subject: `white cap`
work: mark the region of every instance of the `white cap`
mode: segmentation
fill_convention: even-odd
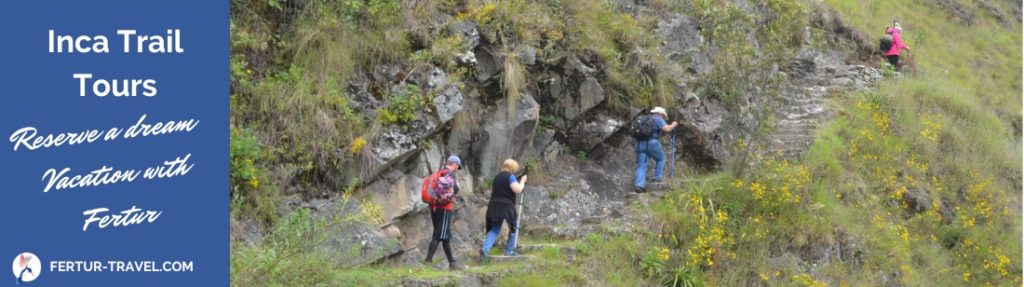
[[[655,114],[660,114],[666,116],[664,117],[668,117],[667,113],[665,109],[661,107],[656,107],[650,111],[650,113]]]

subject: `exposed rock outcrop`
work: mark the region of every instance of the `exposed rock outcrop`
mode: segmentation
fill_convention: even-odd
[[[361,197],[341,211],[336,208],[345,200],[341,195],[295,204],[311,208],[317,218],[356,211],[361,201],[383,207],[383,226],[356,225],[327,232],[331,239],[321,247],[333,254],[359,254],[354,262],[344,262],[345,266],[358,265],[390,258],[409,263],[422,261],[431,230],[428,211],[419,198],[421,181],[451,153],[463,158],[464,169],[456,174],[461,188],[453,225],[453,245],[460,257],[472,253],[482,240],[484,215],[491,188],[488,184],[503,160],[510,157],[536,165],[524,198],[523,230],[528,234],[572,238],[606,227],[609,220],[624,217],[635,166],[633,140],[626,131],[632,116],[649,107],[630,107],[631,112],[612,110],[608,100],[619,92],[606,83],[604,65],[592,57],[549,46],[514,46],[499,55],[493,40],[483,36],[473,21],[460,21],[446,28],[449,35],[461,35],[467,50],[454,52],[454,67],[467,68],[462,74],[432,65],[406,67],[396,64],[378,64],[349,82],[346,92],[352,96],[351,106],[372,123],[387,102],[379,96],[413,87],[427,97],[418,105],[410,122],[382,124],[365,153],[367,164],[359,166]],[[697,81],[713,73],[713,54],[694,19],[679,13],[663,13],[654,32],[663,40],[660,51],[670,62],[665,70],[679,91],[671,96],[670,121],[679,121],[674,153],[667,135],[662,140],[668,154],[676,154],[680,168],[715,170],[734,159],[733,146],[741,139],[766,143],[761,152],[797,156],[810,145],[816,127],[831,117],[825,102],[839,91],[865,89],[882,77],[879,70],[846,62],[860,52],[831,49],[820,51],[802,50],[794,60],[751,73],[753,78],[778,79],[779,85],[759,87],[749,83],[730,105],[719,95],[704,95]],[[507,101],[502,81],[504,57],[513,57],[523,65],[526,81],[514,101]],[[816,25],[865,46],[864,42],[836,17],[827,13],[813,17]],[[828,256],[856,256],[849,242],[842,241],[823,248],[808,260],[827,260]],[[241,222],[233,225],[233,237],[246,242],[258,240],[260,232]],[[751,138],[762,125],[772,127],[763,138]],[[911,193],[906,200],[916,205],[929,203]],[[643,13],[642,5],[628,5],[636,13]]]
[[[480,170],[476,171],[478,176],[492,175],[496,173],[502,161],[508,158],[519,158],[535,133],[539,118],[540,107],[530,94],[522,93],[516,103],[503,102],[488,112],[489,117],[483,119],[481,137],[479,141],[481,154],[471,155],[480,162]],[[515,105],[510,109],[509,104]]]

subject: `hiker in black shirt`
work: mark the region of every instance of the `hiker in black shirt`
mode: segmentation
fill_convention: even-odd
[[[524,174],[521,179],[517,180],[514,174],[519,168],[519,164],[514,159],[506,159],[501,166],[501,172],[495,176],[492,182],[492,191],[486,213],[486,219],[485,230],[487,233],[483,247],[479,250],[482,262],[486,262],[488,258],[487,254],[491,249],[501,230],[503,221],[508,224],[510,230],[506,247],[505,255],[510,256],[515,256],[516,238],[517,231],[515,224],[518,215],[515,210],[516,194],[521,193],[524,189],[528,177]]]

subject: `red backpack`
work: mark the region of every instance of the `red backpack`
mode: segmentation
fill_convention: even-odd
[[[432,206],[443,206],[449,204],[454,198],[454,192],[455,180],[451,173],[451,169],[443,168],[438,171],[430,175],[424,179],[421,190],[421,200],[426,203]]]

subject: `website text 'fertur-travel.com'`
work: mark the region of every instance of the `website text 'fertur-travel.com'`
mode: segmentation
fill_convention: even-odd
[[[117,273],[140,272],[193,272],[195,267],[194,261],[162,261],[140,260],[109,260],[105,261],[95,260],[55,260],[49,262],[49,272],[110,272]]]

